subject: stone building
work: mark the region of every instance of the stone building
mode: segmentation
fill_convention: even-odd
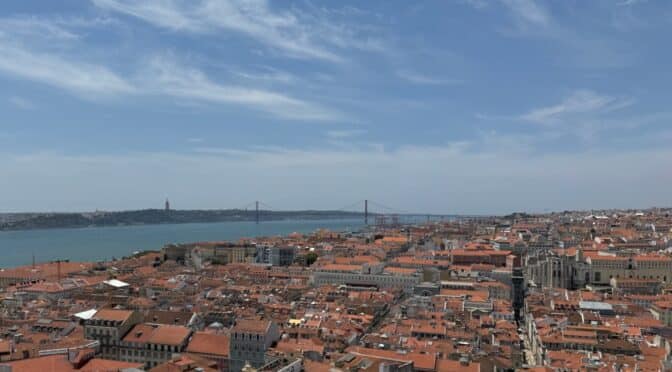
[[[120,360],[130,362],[144,363],[145,367],[152,368],[171,359],[174,355],[182,352],[186,347],[190,336],[193,331],[185,326],[143,323],[135,325],[125,336],[121,341],[119,347]]]
[[[101,309],[96,312],[91,318],[85,321],[84,326],[84,334],[87,339],[98,340],[101,346],[101,357],[107,359],[114,359],[119,360],[120,356],[120,346],[122,338],[128,333],[130,329],[142,320],[142,315],[138,312],[129,310]]]
[[[280,337],[279,329],[276,323],[268,320],[246,319],[242,319],[237,321],[231,330],[229,345],[229,363],[230,371],[235,372],[241,371],[245,365],[247,363],[256,368],[263,366],[266,362],[266,352]]]

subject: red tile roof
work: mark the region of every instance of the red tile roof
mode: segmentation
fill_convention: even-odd
[[[171,345],[179,345],[183,343],[186,338],[188,338],[191,333],[190,329],[183,326],[163,325],[137,324],[123,339],[124,342],[146,343],[150,344]]]
[[[186,351],[192,353],[212,355],[228,358],[229,354],[229,350],[230,336],[223,334],[217,334],[202,332],[195,333],[190,341]]]
[[[99,309],[96,313],[91,319],[102,320],[115,321],[124,322],[132,315],[133,311],[127,310],[105,309]]]

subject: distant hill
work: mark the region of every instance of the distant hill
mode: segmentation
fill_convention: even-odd
[[[107,212],[65,213],[28,213],[0,215],[0,230],[19,230],[42,229],[71,228],[96,226],[97,227],[135,225],[220,222],[237,221],[255,221],[255,210],[226,209],[222,210],[174,210],[146,209],[142,210]],[[302,211],[275,211],[261,210],[260,215],[260,220],[315,219],[328,219],[333,218],[338,219],[363,217],[363,213],[355,212],[306,210]]]

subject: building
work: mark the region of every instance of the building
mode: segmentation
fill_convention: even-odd
[[[240,319],[231,329],[229,345],[229,363],[230,371],[237,372],[241,371],[247,362],[253,367],[257,368],[266,364],[266,351],[279,339],[280,335],[279,329],[276,323],[268,320],[248,319]]]
[[[451,265],[462,265],[466,266],[474,264],[490,264],[499,267],[507,266],[507,257],[511,255],[511,251],[488,249],[490,250],[478,250],[457,249],[450,251]]]
[[[129,332],[132,327],[139,323],[142,319],[142,315],[138,312],[129,310],[101,309],[96,312],[91,318],[85,321],[84,326],[84,334],[87,339],[98,340],[101,346],[101,358],[120,360],[120,346],[122,338]]]
[[[312,281],[315,286],[327,285],[372,286],[381,289],[392,289],[399,288],[408,294],[413,293],[414,287],[420,283],[422,279],[418,273],[408,274],[400,274],[384,273],[382,270],[374,269],[368,265],[356,265],[330,264],[322,267],[314,272]]]
[[[650,310],[655,319],[659,320],[667,327],[672,326],[672,301],[657,301],[652,305]]]
[[[656,279],[643,279],[615,278],[611,278],[610,283],[612,288],[612,292],[618,294],[631,294],[654,295],[660,294],[662,291],[662,284],[660,280]]]
[[[258,245],[256,248],[256,255],[255,259],[256,263],[268,264],[274,266],[291,266],[296,256],[296,248],[289,246],[278,246]]]
[[[23,286],[34,284],[43,281],[60,281],[60,279],[74,273],[83,272],[91,268],[93,264],[84,263],[61,261],[39,264],[28,266],[24,266],[0,270],[0,288],[4,288],[8,286],[16,285]]]
[[[119,349],[120,353],[120,360],[128,362],[142,363],[148,368],[152,368],[173,358],[174,354],[181,353],[186,347],[192,330],[184,326],[145,323],[135,325],[121,340]]]
[[[655,280],[665,284],[672,284],[672,258],[666,256],[641,254],[637,255],[622,256],[607,252],[597,251],[586,252],[582,249],[569,249],[556,251],[540,252],[528,257],[525,266],[526,276],[533,285],[541,287],[552,287],[573,289],[580,288],[588,285],[608,288],[612,286],[612,279],[616,279],[616,284],[622,279],[647,280]]]
[[[217,366],[221,371],[228,370],[229,358],[229,351],[230,347],[229,342],[229,336],[225,334],[210,333],[202,332],[196,332],[192,336],[188,346],[186,352],[193,355],[197,355],[217,363]]]
[[[514,312],[515,320],[518,324],[522,319],[522,312],[524,305],[525,292],[525,288],[523,272],[521,268],[513,268],[512,284],[513,282],[511,297],[511,301]]]
[[[222,264],[249,263],[254,263],[257,250],[257,246],[254,244],[245,244],[221,243],[220,244],[208,245],[198,245],[192,250],[191,254],[197,253],[202,259],[209,259],[215,262]]]

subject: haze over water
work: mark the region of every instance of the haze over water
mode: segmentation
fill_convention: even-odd
[[[337,231],[356,230],[362,227],[363,223],[362,219],[326,219],[324,220],[290,220],[264,221],[257,225],[253,222],[230,222],[148,225],[37,230],[0,232],[0,267],[4,268],[30,264],[34,252],[37,263],[58,259],[68,259],[72,261],[96,261],[122,257],[141,250],[157,250],[167,243],[182,243],[200,241],[225,240],[235,240],[245,237],[250,237],[286,235],[293,232],[308,233],[323,228]]]

